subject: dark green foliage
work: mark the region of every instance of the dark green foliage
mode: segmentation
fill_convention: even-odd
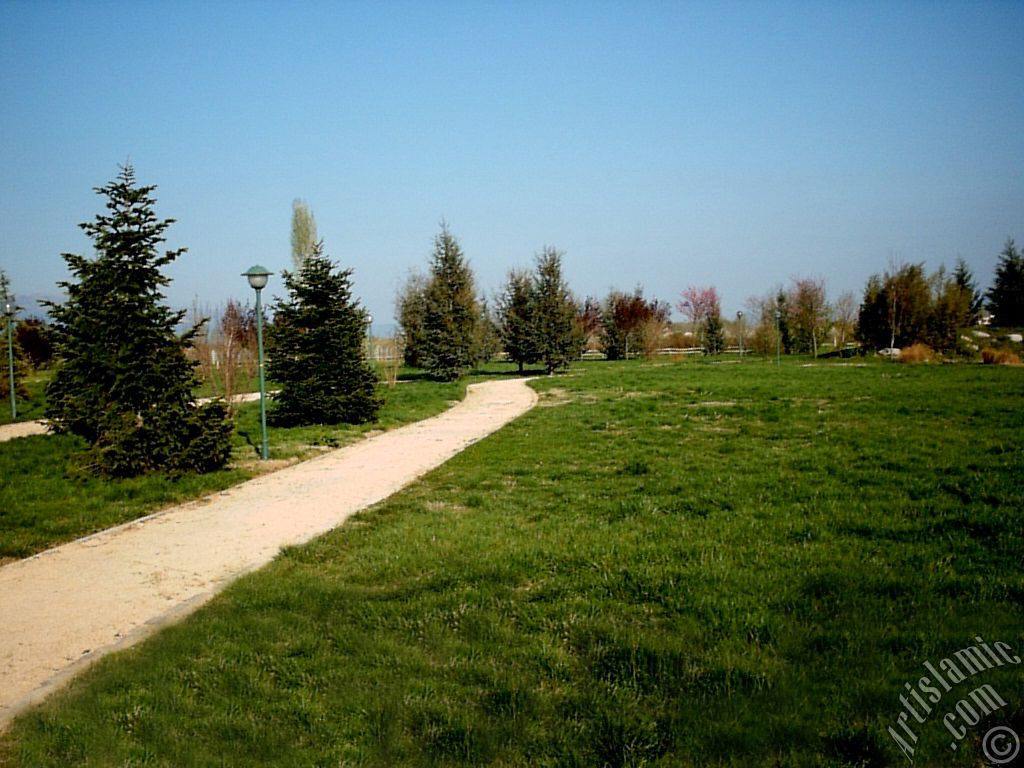
[[[397,318],[400,331],[404,362],[408,367],[423,368],[425,334],[426,292],[427,278],[418,272],[412,272],[400,290],[396,300]]]
[[[53,357],[53,348],[48,327],[44,321],[38,318],[27,318],[16,325],[15,334],[18,345],[33,368],[38,369],[50,363]]]
[[[907,346],[917,343],[923,343],[941,352],[952,353],[957,350],[960,331],[976,322],[980,306],[980,296],[969,269],[961,259],[951,277],[942,266],[930,276],[926,275],[923,264],[904,265],[882,275],[873,275],[867,282],[858,319],[857,338],[870,349]]]
[[[933,294],[927,327],[927,337],[923,340],[935,350],[949,354],[957,352],[960,331],[976,322],[980,308],[980,294],[974,286],[970,271],[961,260],[952,276],[948,276],[942,267],[932,276]]]
[[[977,285],[972,272],[963,257],[956,260],[953,276],[955,284],[968,300],[969,316],[966,324],[970,325],[976,323],[984,306],[984,297]]]
[[[870,349],[908,346],[916,342],[926,340],[931,309],[931,290],[922,263],[904,265],[881,277],[874,275],[867,282],[858,319],[857,338]]]
[[[436,236],[429,280],[424,295],[424,333],[421,362],[433,378],[444,381],[455,380],[478,360],[477,327],[480,320],[480,309],[475,294],[473,274],[456,239],[443,223],[441,232]]]
[[[790,328],[789,319],[790,315],[788,298],[784,290],[780,287],[775,300],[775,319],[778,329],[779,343],[783,352],[789,354],[793,351],[794,345],[793,335]]]
[[[520,374],[526,364],[542,361],[548,374],[566,368],[571,361],[579,358],[586,340],[580,318],[581,311],[562,276],[561,265],[562,254],[556,249],[548,247],[537,255],[535,274],[516,270],[511,271],[499,301],[499,330],[504,348],[511,361],[517,363]]]
[[[64,305],[49,304],[56,350],[62,362],[47,390],[47,416],[56,432],[74,434],[84,438],[90,447],[81,464],[90,471],[126,477],[156,470],[177,472],[208,471],[224,466],[229,456],[231,425],[221,405],[195,405],[192,391],[198,383],[194,364],[184,355],[196,333],[195,328],[180,336],[175,331],[186,312],[173,312],[163,305],[161,289],[170,282],[159,271],[186,250],[158,252],[165,231],[174,220],[157,220],[154,210],[153,186],[137,187],[133,168],[125,166],[117,179],[95,190],[107,198],[107,212],[80,226],[94,242],[96,258],[62,254],[76,280],[58,284],[68,293]]]
[[[711,315],[705,320],[704,331],[705,354],[714,355],[720,354],[723,350],[725,345],[724,330],[720,315]]]
[[[562,275],[561,262],[562,253],[550,247],[537,256],[533,306],[538,359],[543,362],[548,373],[566,368],[572,360],[579,358],[583,348],[583,338],[578,319],[579,309]]]
[[[274,323],[268,334],[268,375],[281,386],[269,415],[272,422],[278,425],[360,423],[372,421],[383,403],[376,386],[377,376],[365,359],[366,314],[352,295],[351,270],[339,270],[323,253],[321,241],[304,260],[298,272],[283,274],[290,299],[277,304]]]
[[[540,359],[536,324],[534,318],[534,279],[527,271],[514,270],[509,273],[506,283],[498,300],[498,323],[500,336],[504,349],[510,360],[518,365],[518,369],[521,374],[525,364],[535,363]]]
[[[995,324],[1002,327],[1017,327],[1024,326],[1024,254],[1017,250],[1014,241],[1010,238],[1005,246],[996,269],[995,280],[987,295],[989,308],[993,315]]]

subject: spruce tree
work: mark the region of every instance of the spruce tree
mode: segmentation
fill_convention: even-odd
[[[94,191],[105,197],[107,212],[80,226],[93,241],[96,257],[91,259],[75,254],[62,254],[75,280],[58,283],[68,293],[65,304],[49,304],[57,352],[62,362],[47,389],[46,416],[55,432],[79,435],[91,446],[84,458],[85,469],[124,477],[160,469],[174,472],[215,470],[229,459],[231,424],[222,404],[196,405],[192,391],[198,383],[194,364],[185,354],[197,332],[196,327],[180,335],[176,332],[186,311],[174,312],[164,305],[161,290],[171,282],[160,271],[184,252],[184,248],[159,254],[158,247],[173,219],[158,220],[154,212],[153,186],[137,186],[132,166],[123,167],[117,179]]]
[[[1013,240],[1009,239],[1005,246],[996,269],[995,280],[987,295],[989,308],[994,317],[994,324],[1001,327],[1024,327],[1024,254],[1018,251]]]
[[[509,273],[504,289],[498,299],[498,319],[499,333],[503,347],[509,359],[517,364],[519,373],[523,373],[524,365],[538,361],[540,357],[537,335],[537,326],[534,309],[535,290],[533,277],[526,271],[514,270]]]
[[[543,361],[546,371],[550,374],[557,370],[567,368],[570,362],[581,355],[583,343],[582,334],[579,330],[577,319],[579,311],[575,301],[562,275],[561,264],[562,253],[550,247],[537,256],[533,309],[538,359]]]
[[[409,274],[405,282],[400,288],[396,299],[397,319],[401,338],[403,357],[405,365],[416,368],[424,368],[423,361],[425,338],[426,290],[429,280],[422,274],[415,271]]]
[[[269,331],[268,376],[282,387],[275,396],[269,417],[273,423],[284,425],[362,423],[374,420],[383,402],[377,392],[377,376],[366,360],[365,347],[367,315],[352,295],[351,270],[339,270],[324,254],[321,240],[295,273],[284,273],[284,281],[290,297],[276,305],[273,324]]]
[[[953,277],[956,285],[969,302],[969,315],[964,325],[972,325],[976,323],[984,306],[984,298],[974,279],[973,273],[964,259],[961,257],[956,260]]]
[[[433,378],[448,381],[455,380],[473,364],[477,356],[476,341],[480,310],[475,294],[473,275],[457,241],[444,223],[441,232],[436,236],[429,281],[425,293],[422,363]]]

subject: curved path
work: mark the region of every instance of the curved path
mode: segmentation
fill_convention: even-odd
[[[0,730],[16,714],[37,702],[105,653],[130,645],[196,609],[238,576],[268,563],[284,546],[302,543],[341,524],[348,517],[390,495],[531,408],[538,397],[524,380],[500,380],[471,385],[464,400],[439,416],[399,428],[193,502],[90,536],[0,568]]]

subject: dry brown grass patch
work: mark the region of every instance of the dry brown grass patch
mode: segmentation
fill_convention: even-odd
[[[982,351],[982,359],[985,364],[989,364],[1010,365],[1017,366],[1021,365],[1021,359],[1017,354],[1011,351],[1003,349],[997,349],[989,347]]]
[[[917,343],[902,349],[898,358],[898,362],[906,364],[914,364],[927,363],[933,361],[936,357],[935,352],[929,347],[922,343]]]

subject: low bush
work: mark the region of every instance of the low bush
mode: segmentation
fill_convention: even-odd
[[[931,362],[936,358],[936,353],[928,346],[922,343],[916,343],[901,350],[897,360],[902,363],[917,364]]]
[[[1017,354],[1009,350],[990,347],[982,350],[982,359],[985,364],[1016,365],[1021,365],[1021,359]]]

